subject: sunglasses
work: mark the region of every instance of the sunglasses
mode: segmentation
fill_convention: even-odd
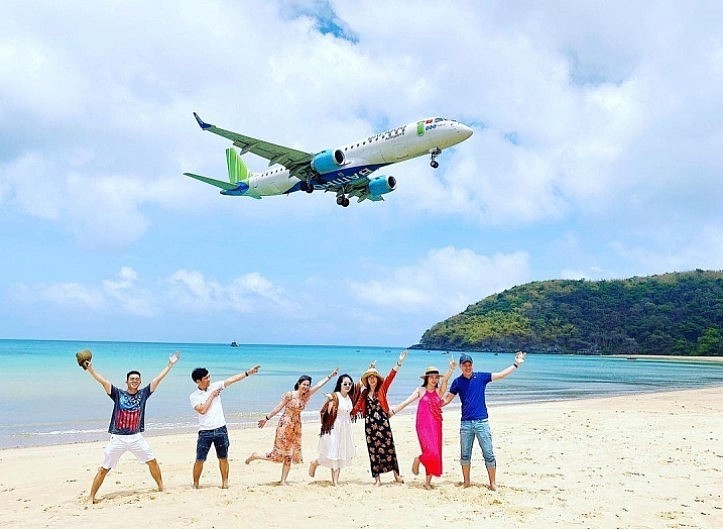
[[[345,386],[352,386],[352,383],[350,382],[344,382],[340,385]]]

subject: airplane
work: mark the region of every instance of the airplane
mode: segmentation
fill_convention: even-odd
[[[219,188],[222,195],[243,196],[259,199],[263,196],[272,196],[301,191],[308,193],[318,190],[335,193],[337,204],[344,207],[350,206],[350,198],[356,197],[358,202],[368,199],[372,201],[384,200],[383,195],[393,191],[398,187],[396,177],[389,175],[371,176],[374,172],[385,166],[429,154],[431,167],[436,168],[440,165],[436,160],[443,150],[470,138],[473,132],[471,128],[455,120],[436,117],[424,119],[369,136],[353,143],[315,153],[306,152],[268,142],[220,128],[205,122],[194,112],[194,116],[201,129],[231,140],[234,144],[226,149],[226,154],[229,182],[223,181],[192,173],[183,174]],[[269,161],[268,170],[258,173],[249,171],[241,156],[250,152]]]

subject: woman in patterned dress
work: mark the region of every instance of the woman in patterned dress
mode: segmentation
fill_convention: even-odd
[[[282,468],[280,484],[287,485],[287,477],[292,463],[303,463],[301,447],[302,433],[301,414],[310,398],[325,384],[338,373],[338,368],[311,388],[311,378],[307,375],[301,375],[294,387],[294,391],[285,392],[278,405],[268,414],[258,421],[258,427],[262,429],[270,419],[283,409],[283,413],[277,425],[273,450],[265,454],[253,453],[245,460],[246,465],[257,459],[282,463]]]
[[[448,381],[454,371],[455,361],[450,359],[450,368],[444,376],[440,386],[440,371],[435,367],[429,366],[421,376],[423,383],[404,401],[390,411],[393,416],[413,401],[420,399],[417,410],[416,421],[416,430],[421,449],[421,455],[415,457],[412,467],[413,474],[418,475],[420,463],[425,466],[426,476],[424,488],[429,490],[433,488],[431,482],[433,476],[442,476],[442,397],[445,393]]]
[[[352,412],[353,419],[363,417],[365,422],[365,436],[370,462],[371,473],[375,480],[376,487],[381,485],[380,475],[392,471],[396,482],[403,483],[399,470],[394,441],[389,421],[390,413],[386,395],[390,386],[407,355],[407,350],[401,352],[398,360],[386,377],[381,376],[373,362],[360,379],[361,387],[361,393]]]

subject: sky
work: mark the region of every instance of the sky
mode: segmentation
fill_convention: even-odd
[[[559,279],[615,279],[698,269],[723,270],[723,5],[719,2],[454,1],[441,8],[439,2],[373,1],[33,1],[6,0],[0,10],[0,338],[407,346],[418,342],[425,329],[489,295],[532,281]],[[472,138],[442,153],[436,171],[425,157],[384,168],[376,174],[395,175],[399,186],[382,201],[336,206],[333,194],[301,193],[258,200],[220,195],[217,189],[181,175],[187,171],[224,179],[226,140],[200,130],[191,112],[218,126],[309,152],[340,146],[380,131],[433,115],[456,119],[474,128]],[[268,162],[249,154],[244,157],[251,171],[262,171]]]

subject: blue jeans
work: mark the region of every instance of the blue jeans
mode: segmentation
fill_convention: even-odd
[[[461,422],[460,431],[460,462],[462,466],[470,466],[473,445],[476,438],[482,451],[485,462],[486,468],[496,468],[496,463],[488,420],[469,420]]]
[[[198,432],[196,460],[201,461],[205,461],[210,450],[211,445],[214,445],[218,459],[227,459],[228,453],[228,448],[230,444],[226,425],[212,430],[201,430]]]

